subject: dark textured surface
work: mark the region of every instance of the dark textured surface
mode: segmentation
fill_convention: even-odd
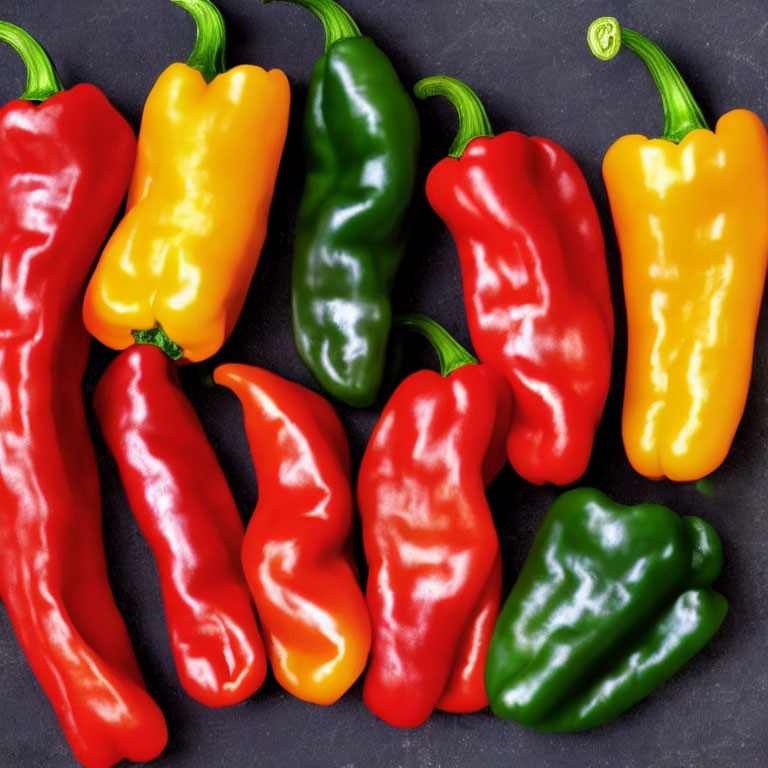
[[[659,135],[664,121],[652,81],[638,59],[626,53],[610,63],[597,62],[586,49],[585,31],[593,17],[613,13],[626,25],[655,38],[678,65],[711,121],[730,108],[747,107],[768,119],[768,8],[763,0],[605,0],[346,0],[346,6],[393,59],[407,85],[429,74],[450,74],[464,79],[481,94],[497,131],[512,129],[547,136],[563,144],[584,167],[606,227],[618,333],[614,384],[591,467],[584,480],[626,504],[652,500],[709,520],[723,536],[726,563],[717,587],[731,602],[731,612],[717,638],[677,676],[626,716],[592,733],[560,736],[540,735],[482,713],[466,717],[436,713],[422,729],[400,732],[376,720],[361,703],[359,685],[334,707],[321,708],[291,699],[270,679],[252,700],[229,710],[211,711],[192,701],[179,689],[168,645],[155,566],[128,510],[111,461],[98,441],[104,486],[105,538],[116,597],[128,623],[149,687],[167,714],[171,739],[156,768],[391,766],[574,766],[689,768],[768,766],[768,399],[768,322],[760,323],[753,384],[746,413],[727,462],[712,476],[714,498],[703,497],[694,486],[649,482],[634,474],[624,457],[619,430],[625,348],[619,262],[600,173],[600,160],[612,140],[627,132]],[[289,277],[292,228],[302,184],[298,126],[312,64],[322,51],[322,29],[306,10],[279,4],[262,8],[256,0],[220,0],[230,33],[229,61],[286,69],[293,87],[293,122],[273,210],[271,232],[243,316],[230,342],[216,360],[258,364],[311,386],[294,350],[289,321]],[[186,14],[167,0],[3,0],[0,17],[24,26],[50,50],[66,85],[88,80],[100,86],[137,128],[143,101],[161,69],[190,51],[195,28]],[[19,650],[4,610],[0,610],[0,767],[68,768],[75,765],[48,703]],[[420,195],[415,206],[412,243],[398,282],[396,308],[429,312],[467,343],[458,266],[452,241]],[[235,399],[225,391],[206,390],[196,369],[185,371],[185,389],[198,407],[246,519],[254,504],[257,492]],[[507,590],[520,566],[537,527],[558,490],[527,486],[508,467],[491,489],[490,497],[502,540]],[[420,106],[425,138],[422,174],[447,151],[456,124],[449,105],[435,101]],[[0,104],[20,94],[24,69],[11,50],[0,46]],[[378,412],[341,409],[357,461]],[[406,370],[435,363],[421,341],[409,340]],[[95,346],[85,389],[90,392],[112,354]]]

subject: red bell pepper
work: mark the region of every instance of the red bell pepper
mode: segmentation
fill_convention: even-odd
[[[112,363],[96,387],[94,405],[106,443],[115,458],[130,506],[157,560],[172,650],[182,687],[195,699],[213,708],[245,701],[259,688],[266,674],[266,658],[240,559],[244,527],[229,486],[192,404],[181,390],[175,363],[155,345],[136,345],[121,353]]]
[[[81,320],[81,303],[88,274],[127,190],[135,155],[135,139],[130,127],[98,88],[83,84],[64,92],[51,64],[40,46],[18,27],[0,21],[0,38],[18,50],[29,70],[24,100],[10,102],[0,112],[0,390],[0,594],[27,659],[51,702],[76,759],[89,768],[108,768],[124,758],[141,762],[156,757],[168,741],[163,714],[146,691],[128,634],[109,587],[102,535],[99,475],[85,415],[81,387],[91,342]]]
[[[260,368],[235,364],[217,367],[214,381],[233,390],[243,405],[246,431],[258,479],[259,499],[247,530],[242,554],[245,571],[257,608],[275,678],[285,689],[297,697],[320,705],[337,701],[361,675],[369,655],[371,635],[370,622],[352,553],[353,502],[348,442],[342,425],[332,406],[319,395]]]
[[[457,242],[462,271],[466,310],[472,341],[480,359],[503,373],[515,393],[515,410],[507,446],[510,463],[523,478],[538,485],[548,481],[562,485],[576,481],[586,470],[610,385],[614,329],[614,320],[600,220],[583,174],[572,157],[554,142],[509,131],[494,138],[488,118],[479,98],[464,84],[451,78],[434,77],[416,84],[418,97],[445,95],[459,111],[460,128],[449,155],[429,173],[426,191],[432,207],[445,222]]]
[[[364,701],[371,711],[392,725],[411,728],[424,723],[435,707],[452,712],[472,712],[488,705],[483,681],[485,659],[499,607],[501,584],[501,563],[498,541],[484,489],[505,464],[504,443],[511,416],[512,393],[501,375],[487,365],[480,365],[435,322],[421,316],[406,316],[397,322],[426,334],[440,356],[442,377],[431,371],[416,372],[401,383],[388,402],[366,448],[359,473],[357,494],[369,571],[367,597],[373,628],[372,656],[364,687]]]

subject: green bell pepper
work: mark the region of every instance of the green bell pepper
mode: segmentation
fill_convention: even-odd
[[[500,614],[490,644],[486,666],[486,687],[493,713],[539,731],[558,732],[586,730],[608,722],[645,697],[680,668],[708,642],[723,622],[728,608],[726,598],[709,588],[722,567],[722,544],[713,528],[698,517],[680,517],[669,509],[651,504],[625,508],[594,489],[576,489],[557,498],[537,535],[518,580]]]
[[[306,185],[298,216],[294,249],[292,306],[294,337],[303,361],[328,393],[352,406],[367,406],[374,402],[382,380],[392,319],[389,293],[406,245],[405,219],[414,191],[421,132],[415,106],[385,54],[367,37],[363,37],[353,19],[332,0],[288,0],[311,9],[322,21],[326,32],[326,52],[313,69],[303,127],[307,173]]]

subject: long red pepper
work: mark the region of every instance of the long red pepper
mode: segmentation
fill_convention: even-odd
[[[183,688],[198,701],[210,706],[226,706],[245,700],[259,688],[266,674],[266,658],[239,555],[245,530],[229,486],[192,405],[181,390],[175,364],[155,345],[139,345],[122,352],[112,363],[96,387],[94,405],[105,440],[116,461],[130,506],[157,560],[172,651]]]
[[[483,104],[465,84],[451,78],[433,77],[416,85],[417,96],[445,95],[456,107],[461,125],[449,155],[430,172],[426,189],[429,202],[455,237],[461,263],[466,310],[471,337],[479,358],[504,374],[515,393],[515,410],[507,446],[510,463],[523,478],[538,485],[547,481],[562,485],[576,481],[586,470],[610,385],[614,322],[601,224],[584,176],[573,158],[554,142],[509,131],[494,137]]]
[[[247,434],[259,485],[258,503],[248,527],[243,548],[243,562],[265,635],[270,661],[277,681],[294,696],[319,704],[331,704],[341,697],[357,679],[367,663],[371,637],[370,622],[352,553],[353,496],[351,486],[349,447],[342,423],[330,403],[315,393],[258,367],[234,364],[217,367],[214,376],[216,382],[231,389],[242,403]]]
[[[511,416],[512,393],[501,375],[487,365],[480,365],[437,324],[421,316],[403,316],[398,323],[427,335],[441,358],[441,374],[420,370],[403,381],[387,403],[366,449],[359,473],[357,495],[363,526],[364,547],[369,567],[367,598],[373,629],[372,655],[363,694],[366,705],[389,724],[412,728],[424,722],[435,708],[457,712],[473,712],[487,705],[483,676],[486,655],[499,606],[501,586],[501,563],[497,536],[485,494],[485,488],[505,464],[504,443]]]
[[[97,88],[83,84],[64,92],[45,53],[24,31],[0,21],[0,39],[16,48],[28,67],[27,89],[22,99],[44,103],[10,102],[0,112],[0,483],[0,594],[30,665],[49,698],[76,758],[88,768],[108,768],[124,758],[141,762],[156,757],[164,748],[168,734],[163,715],[146,691],[123,620],[116,607],[108,581],[102,536],[99,476],[84,412],[81,385],[89,350],[89,337],[82,323],[80,309],[87,276],[128,187],[135,154],[135,140],[130,127]]]

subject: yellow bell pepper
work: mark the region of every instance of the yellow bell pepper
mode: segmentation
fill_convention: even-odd
[[[623,44],[640,55],[649,67],[661,93],[667,122],[662,140],[633,135],[622,137],[608,150],[602,167],[621,252],[628,323],[628,358],[623,417],[623,439],[628,458],[638,472],[650,478],[695,481],[714,471],[725,459],[744,410],[750,380],[756,328],[765,278],[768,252],[768,135],[762,121],[752,112],[737,109],[721,117],[714,132],[709,130],[699,109],[675,67],[653,43],[631,30],[621,29],[614,18],[594,21],[589,34],[590,48],[601,58],[612,58]]]
[[[173,357],[199,361],[214,355],[230,334],[242,308],[265,239],[272,196],[289,123],[290,87],[283,72],[242,65],[224,72],[224,26],[220,14],[208,0],[172,0],[192,13],[198,24],[198,40],[188,64],[173,64],[161,75],[147,99],[139,138],[137,162],[130,190],[126,215],[108,242],[87,290],[84,305],[84,320],[89,332],[109,347],[122,350],[135,342],[156,343]]]

